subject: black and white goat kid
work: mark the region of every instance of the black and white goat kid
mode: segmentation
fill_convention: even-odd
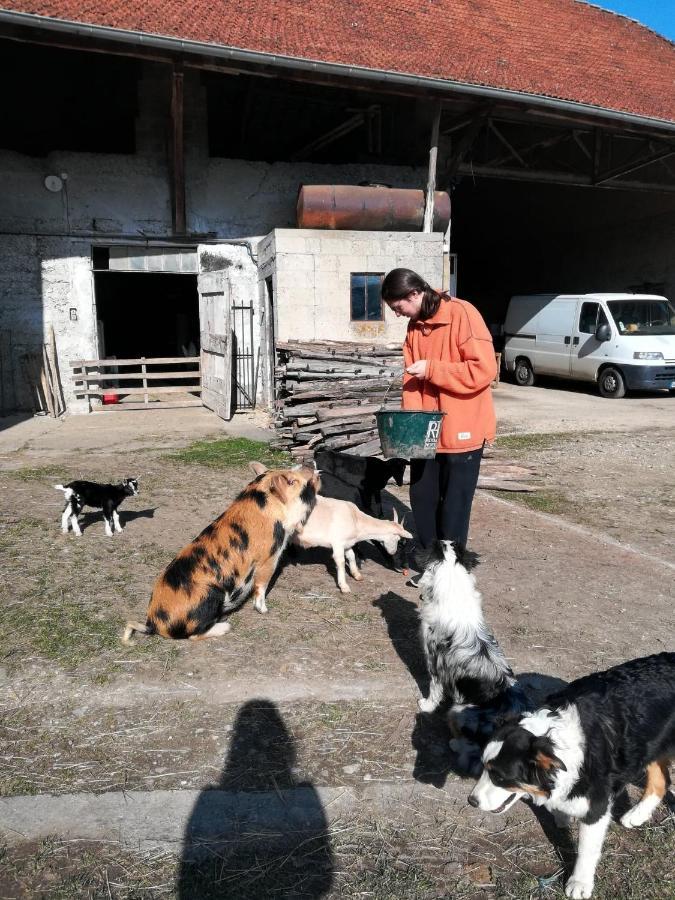
[[[117,509],[127,497],[137,495],[139,491],[137,478],[125,478],[120,484],[101,484],[84,480],[74,480],[65,485],[56,484],[55,488],[64,492],[66,501],[61,520],[63,534],[68,533],[70,523],[74,532],[78,537],[82,534],[78,520],[78,516],[85,506],[102,509],[106,536],[113,536],[114,531],[121,533],[122,529]]]
[[[474,774],[480,771],[480,753],[502,718],[529,708],[526,697],[516,680],[503,652],[483,618],[482,600],[471,571],[478,563],[478,555],[445,539],[433,545],[419,585],[421,590],[421,633],[430,681],[429,697],[418,700],[420,710],[429,713],[449,705],[448,720],[455,738],[449,744],[459,758],[457,767]]]
[[[547,699],[547,706],[519,717],[497,730],[483,753],[484,771],[468,798],[471,805],[500,815],[523,797],[551,811],[560,825],[569,817],[580,819],[576,865],[564,889],[568,898],[591,898],[596,871],[615,798],[629,783],[646,779],[641,800],[620,818],[623,826],[631,829],[648,821],[666,793],[670,782],[668,766],[675,758],[675,652],[640,658],[577,680]]]

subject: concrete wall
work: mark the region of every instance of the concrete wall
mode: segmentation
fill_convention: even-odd
[[[441,286],[443,235],[402,232],[378,232],[275,229],[271,235],[259,245],[259,260],[262,278],[272,276],[276,316],[276,335],[279,340],[317,340],[401,342],[405,334],[407,320],[397,318],[385,304],[384,321],[360,322],[350,320],[350,274],[356,272],[385,273],[393,268],[401,266],[415,269],[433,285]]]

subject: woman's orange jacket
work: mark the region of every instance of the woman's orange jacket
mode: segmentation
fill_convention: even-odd
[[[428,360],[425,380],[405,373],[403,383],[402,408],[410,410],[439,410],[445,412],[437,452],[457,453],[476,449],[495,438],[496,421],[490,385],[496,376],[497,368],[492,338],[482,317],[476,308],[466,301],[444,295],[436,315],[424,321],[410,320],[403,350],[406,367],[418,360]]]

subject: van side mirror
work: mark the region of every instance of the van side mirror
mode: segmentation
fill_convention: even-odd
[[[600,342],[605,342],[611,340],[611,329],[609,324],[605,322],[601,324],[596,328],[595,335],[595,339]]]

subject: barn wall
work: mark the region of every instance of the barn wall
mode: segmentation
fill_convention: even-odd
[[[97,357],[94,287],[90,261],[92,245],[131,242],[161,244],[163,238],[171,241],[171,213],[166,145],[168,104],[170,87],[168,67],[145,62],[140,82],[135,154],[53,152],[42,159],[0,149],[0,175],[3,185],[3,202],[0,208],[0,328],[5,336],[0,346],[7,358],[3,363],[3,373],[16,385],[16,408],[30,409],[30,400],[20,361],[21,353],[39,349],[48,323],[53,322],[62,365],[72,358]],[[240,247],[232,252],[241,262],[241,281],[256,305],[260,303],[260,283],[255,254],[257,240],[276,228],[293,228],[297,193],[302,183],[356,183],[369,180],[416,188],[423,187],[425,172],[410,167],[342,166],[219,159],[208,158],[205,94],[196,73],[187,72],[185,78],[186,142],[186,188],[188,231],[194,235],[194,245],[208,241],[246,239],[252,252]],[[63,177],[63,189],[55,194],[45,189],[44,178],[52,173]],[[69,412],[83,411],[84,402],[76,402],[65,378]],[[70,308],[78,311],[76,320],[70,319]],[[11,355],[7,336],[11,334]]]

